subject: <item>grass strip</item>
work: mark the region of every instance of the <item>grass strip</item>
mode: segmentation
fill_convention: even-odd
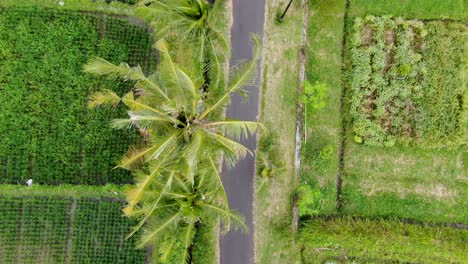
[[[300,236],[303,247],[302,252],[302,259],[307,263],[325,263],[329,261],[338,261],[344,263],[394,263],[464,263],[467,249],[466,242],[468,235],[468,230],[463,230],[446,227],[430,227],[426,225],[420,225],[406,224],[398,221],[357,219],[345,217],[329,220],[313,220],[303,223]]]

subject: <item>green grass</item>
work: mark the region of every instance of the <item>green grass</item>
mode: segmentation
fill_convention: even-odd
[[[89,11],[93,12],[94,11],[110,14],[129,15],[133,15],[133,9],[128,7],[130,6],[124,2],[132,3],[137,0],[125,0],[113,1],[108,4],[105,0],[97,0],[93,2],[89,0],[63,0],[64,4],[63,6],[59,5],[60,0],[2,0],[0,3],[0,7],[23,6],[43,7],[47,7],[62,10],[70,10]]]
[[[56,186],[38,185],[33,183],[33,186],[0,184],[0,197],[5,197],[10,198],[27,196],[30,197],[43,197],[84,198],[114,197],[118,199],[123,199],[125,195],[124,192],[127,187],[126,185],[119,185],[109,184],[102,186],[78,185],[64,185]]]
[[[263,53],[262,86],[260,100],[259,121],[265,124],[269,132],[261,135],[258,143],[256,169],[257,175],[254,188],[255,192],[254,216],[255,228],[255,263],[270,264],[297,263],[297,248],[291,228],[292,220],[291,208],[293,194],[297,186],[297,180],[294,167],[295,139],[295,130],[297,110],[299,78],[298,74],[299,64],[299,53],[302,42],[303,9],[299,7],[300,1],[295,1],[282,23],[278,23],[275,18],[278,11],[286,6],[288,1],[267,1],[266,6],[265,23],[263,45]]]
[[[463,165],[463,153],[458,151],[442,150],[425,151],[417,148],[403,147],[394,147],[386,149],[381,147],[372,147],[355,144],[350,139],[346,149],[345,162],[345,175],[343,181],[343,213],[357,215],[395,217],[412,218],[425,221],[455,222],[468,223],[468,215],[465,209],[467,205],[468,189],[466,178],[466,169]]]
[[[31,177],[36,183],[57,184],[67,183],[82,184],[129,183],[132,176],[126,171],[113,168],[128,149],[130,144],[135,142],[138,137],[136,132],[131,130],[117,131],[109,126],[110,119],[125,115],[125,109],[96,111],[87,109],[86,104],[87,98],[92,92],[102,88],[112,89],[121,94],[129,90],[130,84],[119,81],[97,78],[82,72],[83,65],[92,57],[99,56],[116,63],[127,61],[133,64],[141,64],[144,69],[154,68],[154,55],[151,48],[152,40],[145,26],[131,25],[127,21],[109,16],[100,16],[96,14],[83,14],[72,11],[27,6],[4,8],[0,13],[0,82],[2,83],[0,101],[0,132],[3,136],[0,140],[0,170],[2,183],[23,183]]]
[[[0,225],[2,229],[0,236],[0,263],[18,263],[57,264],[64,263],[67,258],[73,263],[144,263],[146,251],[134,249],[136,236],[126,240],[125,238],[134,222],[122,216],[121,209],[124,204],[120,201],[114,201],[104,198],[81,198],[76,200],[76,206],[73,213],[72,199],[60,197],[45,197],[49,193],[45,189],[43,194],[35,197],[26,196],[18,197],[0,198]]]
[[[407,224],[397,221],[375,220],[358,220],[344,217],[331,220],[313,220],[305,222],[299,235],[303,246],[302,257],[305,263],[373,263],[377,264],[384,263],[465,263],[467,247],[468,231],[446,227],[435,227]]]
[[[434,0],[371,0],[373,1],[365,0],[350,0],[351,9],[350,10],[350,20],[357,16],[364,16],[369,14],[378,15],[388,15],[401,16],[407,18],[430,19],[450,18],[451,19],[467,19],[467,12],[465,12],[466,0],[450,0],[446,1]]]
[[[326,84],[328,88],[325,100],[326,104],[324,108],[317,110],[308,109],[307,118],[304,122],[305,129],[305,138],[303,143],[302,166],[302,184],[307,184],[320,192],[320,199],[318,209],[321,214],[330,214],[335,212],[336,204],[336,176],[338,172],[338,152],[340,141],[341,120],[340,105],[342,89],[341,80],[341,56],[345,0],[322,1],[311,1],[309,12],[307,62],[307,79],[312,83],[316,81]]]

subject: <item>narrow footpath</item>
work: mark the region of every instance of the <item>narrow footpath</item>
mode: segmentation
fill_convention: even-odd
[[[249,233],[243,233],[238,230],[234,230],[221,237],[220,242],[220,264],[249,264],[253,263],[254,251],[254,244],[253,235],[254,231],[253,220],[254,168],[255,160],[255,156],[248,156],[242,160],[233,168],[229,168],[223,167],[222,178],[225,186],[230,207],[244,216],[247,225],[249,229]],[[249,33],[257,33],[262,39],[263,33],[265,0],[233,0],[233,24],[231,30],[231,52],[232,56],[230,62],[231,67],[243,60],[252,58],[252,48]],[[257,65],[258,70],[256,80],[256,85],[252,87],[248,87],[249,95],[249,100],[245,103],[239,95],[233,95],[231,99],[232,101],[226,112],[226,117],[229,118],[243,120],[257,120],[258,111],[259,89],[261,72],[260,61]],[[254,136],[240,141],[246,146],[253,152],[256,147],[256,140]]]

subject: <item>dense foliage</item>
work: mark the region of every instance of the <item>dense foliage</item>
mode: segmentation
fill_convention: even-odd
[[[134,172],[136,185],[127,192],[128,206],[122,211],[129,216],[140,216],[141,220],[134,230],[144,227],[140,246],[157,244],[163,262],[171,260],[173,250],[182,244],[183,254],[176,256],[178,262],[191,262],[191,245],[198,227],[205,222],[215,219],[221,220],[225,231],[230,230],[232,223],[245,227],[240,217],[230,210],[222,181],[218,171],[219,158],[221,155],[230,167],[250,152],[246,147],[233,140],[253,134],[264,125],[250,121],[216,119],[216,113],[228,105],[231,94],[235,93],[246,96],[247,92],[244,87],[252,81],[260,51],[259,38],[253,34],[252,39],[254,44],[252,60],[245,62],[233,70],[231,77],[225,85],[213,79],[205,91],[222,90],[223,94],[217,96],[215,102],[211,104],[204,100],[203,88],[206,83],[198,78],[199,74],[192,75],[174,62],[165,40],[157,41],[155,45],[159,52],[161,61],[156,72],[146,75],[139,66],[131,67],[127,63],[114,64],[101,58],[92,59],[84,66],[84,70],[95,75],[134,81],[134,89],[121,97],[114,92],[106,89],[90,95],[89,107],[114,108],[121,103],[128,107],[128,118],[114,119],[112,123],[115,128],[120,129],[136,128],[145,135],[143,144],[130,149],[124,156],[118,166]],[[169,242],[166,237],[172,238]]]
[[[305,222],[300,234],[300,238],[303,249],[301,253],[302,263],[370,263],[375,264],[390,263],[464,263],[466,255],[466,238],[468,231],[446,227],[432,227],[421,225],[407,224],[397,221],[359,219],[347,218],[346,217],[327,220],[318,219]]]
[[[100,56],[114,62],[128,61],[135,64],[139,63],[146,70],[154,67],[154,57],[151,47],[152,41],[145,27],[130,24],[126,21],[109,16],[90,14],[33,7],[12,7],[2,9],[0,15],[0,134],[0,169],[2,173],[1,182],[22,183],[31,177],[35,183],[59,184],[64,183],[101,184],[108,182],[122,183],[132,181],[129,173],[122,170],[112,170],[120,157],[136,139],[137,135],[130,131],[115,131],[108,125],[110,118],[123,113],[123,110],[94,112],[86,110],[86,99],[89,94],[103,87],[122,93],[128,90],[128,84],[116,81],[93,78],[81,71],[83,64],[92,56]]]
[[[464,65],[463,57],[465,53],[466,27],[463,23],[436,21],[424,23],[420,21],[369,16],[363,19],[356,18],[351,34],[350,45],[350,53],[351,61],[349,111],[356,142],[363,142],[368,145],[391,146],[398,142],[405,144],[413,143],[425,147],[456,146],[464,140],[465,127],[463,114],[464,78]]]
[[[125,240],[133,222],[121,215],[121,209],[123,205],[121,201],[103,198],[85,198],[76,200],[75,205],[71,198],[58,197],[52,198],[42,197],[1,197],[0,202],[0,225],[2,229],[0,236],[0,263],[66,263],[65,259],[69,260],[69,263],[144,263],[146,251],[134,249],[135,239]]]

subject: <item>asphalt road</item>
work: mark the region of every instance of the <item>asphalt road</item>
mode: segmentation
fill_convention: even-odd
[[[244,216],[249,229],[249,233],[243,233],[238,230],[234,230],[221,237],[220,244],[220,264],[248,264],[253,263],[254,250],[253,233],[254,229],[253,222],[254,165],[255,161],[255,156],[248,156],[242,160],[233,168],[229,168],[223,167],[222,177],[231,209],[235,210]],[[233,24],[231,30],[231,52],[232,56],[230,62],[231,66],[236,64],[245,59],[251,59],[252,55],[252,44],[250,40],[250,32],[256,33],[262,38],[263,32],[265,0],[233,0]],[[226,112],[226,117],[241,120],[257,120],[260,78],[260,64],[258,64],[257,85],[253,87],[248,87],[249,93],[249,100],[245,103],[240,96],[234,94],[231,98],[231,103]],[[255,136],[239,141],[253,152],[256,146],[256,141]]]

